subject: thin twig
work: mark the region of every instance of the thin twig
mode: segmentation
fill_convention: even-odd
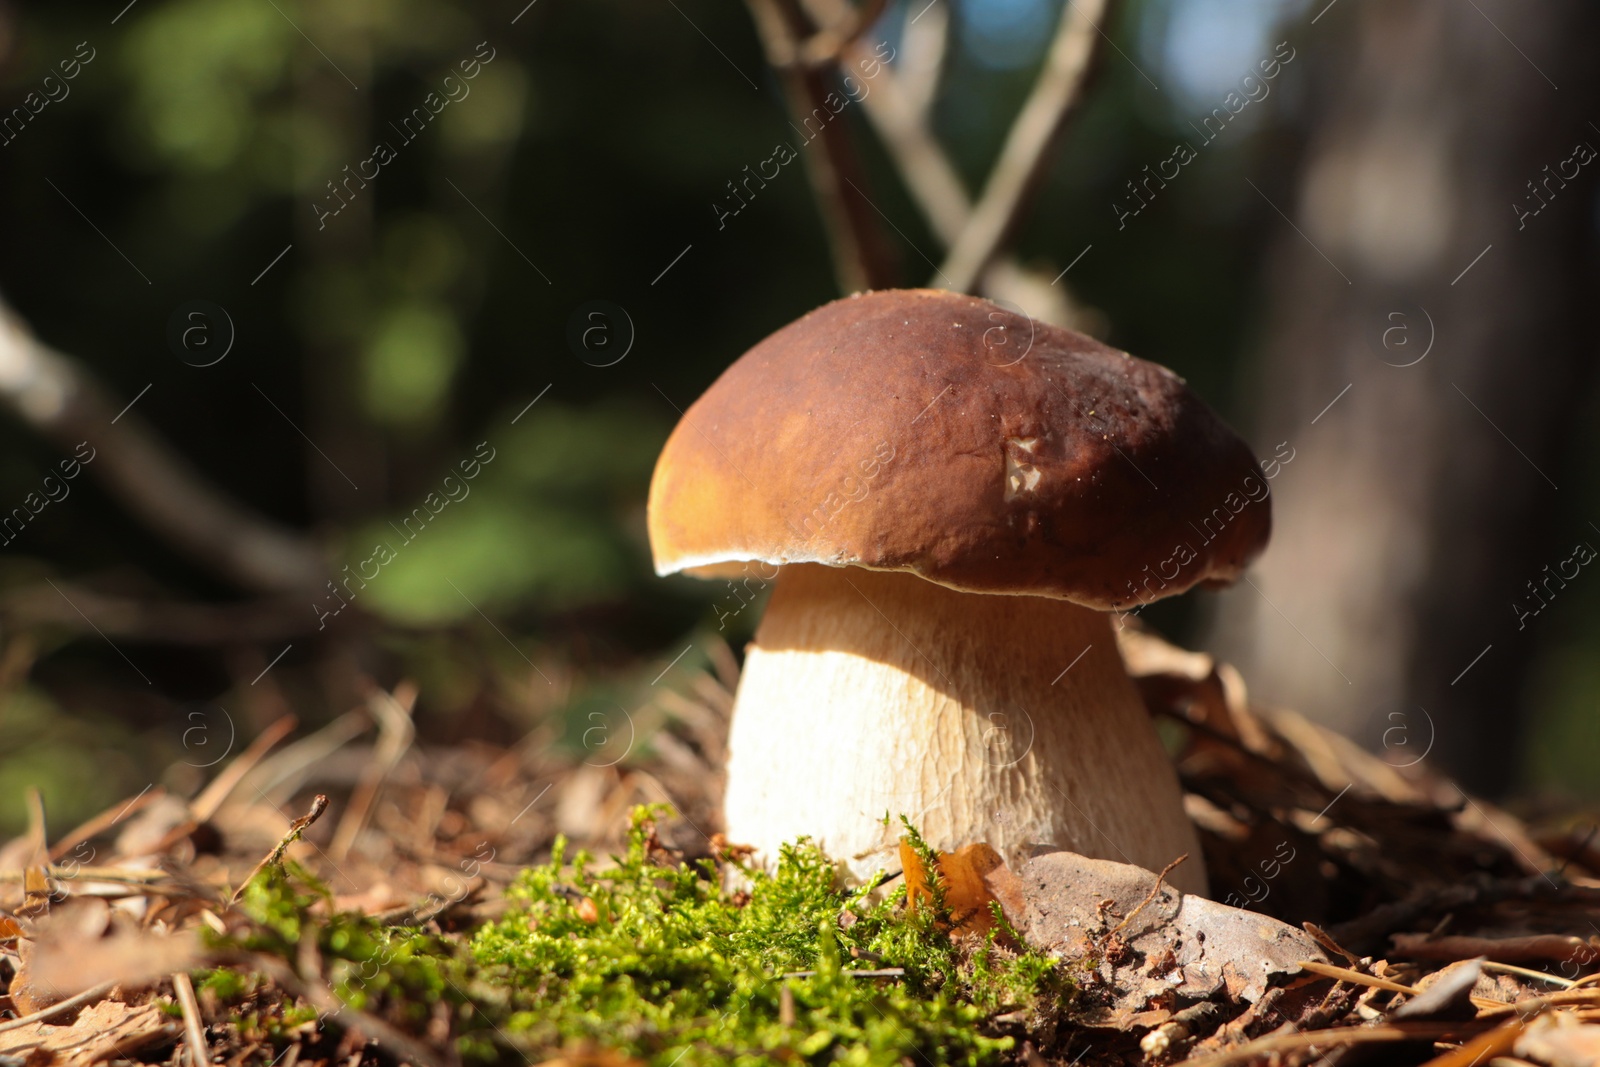
[[[1020,219],[1028,199],[1049,160],[1049,153],[1079,98],[1100,39],[1100,28],[1109,0],[1068,0],[1042,71],[1027,101],[1014,121],[1002,151],[970,219],[932,283],[960,292],[973,292],[987,266]]]
[[[838,973],[843,976],[859,978],[873,978],[902,977],[906,973],[904,968],[898,967],[870,970],[859,970],[841,969]],[[814,970],[806,970],[785,973],[778,976],[782,979],[814,977],[821,972]]]
[[[62,881],[76,880],[110,882],[139,885],[164,881],[173,877],[168,871],[157,869],[57,865],[51,864],[42,868],[50,878]],[[0,883],[26,881],[25,871],[8,870],[0,872]]]
[[[1426,1062],[1422,1067],[1477,1067],[1481,1064],[1494,1062],[1499,1053],[1509,1051],[1532,1017],[1511,1020],[1502,1026],[1478,1036],[1471,1041],[1449,1050]]]
[[[263,760],[245,778],[236,792],[244,795],[231,801],[235,806],[253,799],[250,794],[270,800],[276,797],[283,801],[300,788],[322,762],[371,728],[372,722],[364,708],[359,707],[341,715],[330,723],[313,733],[289,743]]]
[[[38,787],[30,786],[25,791],[25,803],[28,822],[26,837],[35,864],[41,865],[47,862],[49,854],[45,811],[42,793]]]
[[[905,91],[903,81],[886,65],[873,80],[870,91],[862,98],[862,107],[895,164],[907,189],[927,219],[934,234],[947,249],[953,246],[966,226],[971,214],[970,196],[956,168],[929,129],[925,114]],[[855,65],[876,59],[867,49],[857,46],[847,51],[846,58]]]
[[[1353,1044],[1411,1041],[1446,1038],[1474,1025],[1469,1023],[1393,1022],[1378,1026],[1345,1027],[1306,1032],[1292,1032],[1272,1034],[1225,1051],[1182,1061],[1177,1067],[1231,1067],[1231,1065],[1270,1061],[1271,1055],[1311,1048],[1330,1049]]]
[[[270,597],[225,604],[210,604],[107,595],[82,585],[56,581],[54,588],[44,583],[17,589],[0,600],[0,614],[7,629],[34,629],[42,626],[177,645],[207,646],[272,643],[318,632],[317,617],[302,598]],[[363,617],[354,609],[328,625],[344,628]]]
[[[403,682],[392,695],[374,684],[367,696],[367,707],[379,726],[379,736],[357,786],[339,823],[329,848],[330,855],[336,863],[346,857],[366,824],[383,784],[411,746],[415,733],[411,715],[418,693],[415,683]]]
[[[768,61],[782,79],[790,113],[802,125],[820,113],[817,133],[795,149],[803,158],[828,238],[839,288],[845,293],[894,285],[893,253],[872,205],[860,191],[868,184],[850,137],[849,124],[824,102],[835,91],[830,84],[834,71],[833,65],[809,66],[796,62],[801,40],[811,37],[810,22],[795,0],[747,0]]]
[[[1314,923],[1308,921],[1301,924],[1304,930],[1326,951],[1331,954],[1343,957],[1353,966],[1360,965],[1360,958],[1355,955],[1338,943],[1330,934]]]
[[[294,730],[299,721],[293,714],[282,716],[270,724],[251,742],[249,746],[206,786],[189,806],[193,817],[203,822],[212,818],[244,777],[265,757],[267,753]]]
[[[115,825],[128,815],[136,813],[152,802],[164,796],[166,791],[161,787],[157,786],[145,790],[131,800],[119,801],[88,820],[51,846],[48,854],[51,861],[58,861],[79,844],[96,836]]]
[[[1298,965],[1301,969],[1313,974],[1353,984],[1416,996],[1420,992],[1413,987],[1351,969],[1336,966],[1315,961],[1302,961]]]
[[[207,1042],[192,982],[188,974],[180,971],[172,974],[172,982],[183,1017],[191,1067],[210,1067]]]
[[[1155,883],[1144,899],[1112,930],[1106,935],[1107,939],[1119,935],[1124,928],[1159,894],[1168,873],[1187,860],[1189,854],[1185,853],[1169,863],[1157,874]]]
[[[287,849],[312,825],[318,820],[327,808],[329,803],[327,795],[317,794],[314,798],[310,808],[306,814],[294,820],[286,833],[269,855],[262,860],[240,884],[230,899],[230,903],[236,903],[252,880],[266,868],[280,864]]]
[[[1492,1018],[1508,1013],[1513,1013],[1525,1019],[1531,1019],[1533,1015],[1551,1008],[1575,1005],[1600,1006],[1600,989],[1586,988],[1575,988],[1513,1002],[1482,1008],[1479,1015],[1480,1019]]]
[[[897,72],[904,95],[920,121],[926,122],[937,96],[948,50],[950,20],[949,3],[929,3],[919,16],[907,23],[902,31],[901,49],[897,61]]]
[[[882,63],[876,51],[867,49],[860,35],[871,23],[845,0],[800,0],[818,21],[852,27],[857,37],[840,52],[843,69],[877,73],[861,78],[864,89],[858,99],[906,188],[944,249],[952,249],[972,215],[971,199],[963,179],[929,126],[928,115],[944,51],[947,17],[942,6],[925,10],[919,21],[906,28],[901,53],[895,66]],[[1029,288],[1028,272],[1007,255],[999,254],[981,280],[982,295],[1025,302],[1027,314],[1053,323],[1071,325],[1073,312],[1065,289]],[[804,63],[805,55],[795,55],[793,42],[784,34],[776,4],[752,1],[759,18],[778,22],[774,47],[793,64]]]
[[[932,39],[908,25],[896,67],[881,62],[876,52],[867,48],[858,33],[841,54],[846,66],[859,71],[877,69],[860,101],[901,176],[940,241],[947,249],[956,241],[971,212],[970,196],[960,175],[929,128],[928,116],[942,55],[917,56],[912,46],[920,41],[921,47],[942,54],[944,32],[936,33]],[[816,18],[854,25],[862,19],[846,0],[801,0]],[[921,26],[943,25],[944,9],[938,6],[935,18],[926,11]]]
[[[1545,981],[1568,989],[1574,988],[1578,983],[1566,978],[1531,969],[1487,959],[1479,960],[1479,966],[1486,970],[1519,975],[1527,978]]]
[[[816,67],[833,63],[844,49],[853,43],[880,17],[887,6],[887,0],[863,0],[859,9],[845,0],[799,0],[810,17],[820,28],[810,38],[798,45],[796,61]]]
[[[1352,951],[1372,951],[1379,947],[1387,934],[1418,923],[1424,916],[1455,911],[1470,907],[1494,904],[1507,899],[1555,901],[1600,905],[1600,887],[1563,885],[1552,887],[1544,877],[1530,876],[1511,880],[1485,880],[1463,884],[1457,883],[1419,889],[1406,899],[1375,907],[1362,916],[1339,925],[1332,932],[1342,944],[1357,946]]]

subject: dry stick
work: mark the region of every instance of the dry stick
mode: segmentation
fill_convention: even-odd
[[[943,71],[950,37],[949,4],[930,4],[922,10],[921,15],[903,27],[901,48],[897,58],[896,75],[904,96],[921,121],[926,122],[935,100]]]
[[[831,64],[839,58],[841,52],[877,21],[887,7],[887,0],[864,0],[858,9],[846,0],[799,0],[809,17],[821,28],[812,37],[798,45],[795,58],[801,63],[816,66]]]
[[[808,35],[809,21],[794,0],[747,0],[769,64],[779,73],[791,114],[803,124],[818,110],[827,118],[816,137],[799,147],[829,239],[838,286],[843,293],[893,286],[895,280],[891,248],[876,218],[876,209],[864,198],[865,176],[851,141],[847,122],[839,121],[823,101],[832,91],[829,81],[834,65],[811,67],[798,62],[798,39]]]
[[[249,746],[206,786],[190,805],[190,810],[194,817],[203,822],[213,817],[239,783],[266,755],[274,747],[294,730],[299,721],[293,714],[282,716],[270,724],[251,742]]]
[[[1046,59],[1044,69],[1013,125],[976,208],[932,284],[960,292],[971,292],[1019,219],[1030,194],[1043,173],[1052,146],[1079,98],[1100,37],[1099,27],[1109,0],[1069,0]]]
[[[1519,975],[1527,978],[1545,981],[1570,990],[1578,984],[1574,981],[1558,976],[1532,969],[1486,959],[1481,959],[1478,965],[1487,970]]]
[[[371,728],[372,722],[366,711],[358,707],[341,715],[326,726],[285,746],[264,760],[245,777],[244,787],[267,799],[281,790],[285,798],[299,788],[317,765]]]
[[[329,802],[326,795],[316,794],[310,808],[306,814],[294,820],[288,831],[269,855],[263,859],[241,883],[230,898],[230,904],[236,903],[246,888],[254,878],[266,868],[280,863],[289,846],[299,839],[303,832],[317,821],[327,808]]]
[[[874,65],[879,71],[872,79],[871,91],[863,94],[859,100],[888,152],[909,192],[922,210],[939,241],[948,249],[953,245],[972,212],[969,195],[961,177],[928,127],[928,111],[936,87],[940,55],[934,55],[918,67],[912,49],[915,27],[908,26],[899,61],[923,81],[916,94],[908,93],[907,83],[913,81],[881,61],[857,39],[843,49],[845,63],[862,72]],[[869,25],[846,0],[802,0],[818,20],[854,24],[864,28]],[[945,45],[942,32],[930,42],[941,54]]]
[[[30,786],[25,791],[25,804],[28,821],[26,837],[30,842],[30,851],[39,864],[43,864],[49,856],[48,848],[45,812],[42,793],[37,787]]]
[[[403,682],[392,695],[373,684],[367,698],[368,709],[378,724],[379,736],[330,845],[330,856],[336,863],[346,858],[360,833],[364,829],[383,784],[411,746],[415,733],[411,715],[418,693],[415,683]]]
[[[1302,970],[1324,977],[1332,978],[1336,980],[1409,995],[1417,995],[1420,991],[1413,987],[1358,971],[1313,961],[1301,961],[1298,965]]]
[[[207,900],[215,895],[198,893],[195,884],[177,883],[141,883],[129,881],[121,883],[105,884],[105,880],[99,880],[84,887],[73,886],[70,891],[73,897],[96,898],[109,901],[155,897],[185,900]]]
[[[888,152],[913,199],[921,209],[935,235],[947,249],[953,247],[971,217],[970,198],[961,177],[929,129],[924,115],[907,95],[893,70],[885,66],[874,80],[871,90],[862,100],[862,107]],[[864,48],[857,47],[848,50],[845,57],[855,64],[876,58]]]
[[[28,828],[26,837],[30,844],[31,861],[23,870],[24,903],[18,913],[34,914],[49,909],[50,889],[46,872],[49,866],[49,858],[46,820],[42,792],[36,787],[28,787],[25,792],[25,801],[28,817]]]
[[[1169,872],[1187,860],[1189,854],[1185,853],[1169,863],[1157,875],[1155,883],[1145,898],[1112,930],[1106,936],[1106,940],[1116,936],[1159,894],[1165,878]]]
[[[173,546],[242,588],[270,592],[302,591],[320,586],[327,569],[313,545],[294,533],[248,511],[209,488],[185,460],[155,436],[135,412],[127,411],[76,361],[38,342],[13,310],[0,301],[0,401],[37,432],[71,454],[85,441],[93,450],[90,468],[115,498]]]
[[[175,972],[172,976],[172,982],[182,1013],[189,1050],[190,1067],[210,1067],[208,1048],[192,982],[188,974],[184,972]]]
[[[49,864],[41,868],[52,878],[64,881],[72,880],[114,882],[135,885],[160,882],[172,878],[171,872],[158,869],[60,865]],[[0,871],[0,884],[26,880],[25,871]]]
[[[1177,1067],[1231,1067],[1231,1065],[1265,1061],[1270,1054],[1322,1047],[1332,1049],[1352,1044],[1427,1040],[1448,1037],[1473,1024],[1469,1023],[1438,1023],[1416,1022],[1338,1028],[1318,1031],[1294,1032],[1266,1036],[1243,1044],[1231,1050],[1182,1061]]]
[[[1331,954],[1343,957],[1353,966],[1359,966],[1361,962],[1359,957],[1347,950],[1322,928],[1309,921],[1302,923],[1302,927],[1323,949]]]
[[[35,1012],[0,1024],[0,1033],[16,1030],[61,1014],[69,1012],[106,994],[116,987],[118,982],[113,980],[101,983],[69,998]]]
[[[1479,1019],[1490,1018],[1509,1013],[1513,1013],[1525,1019],[1531,1019],[1533,1015],[1553,1007],[1562,1007],[1572,1005],[1600,1006],[1600,990],[1587,987],[1564,990],[1512,1003],[1504,1003],[1480,1009]]]
[[[171,829],[158,841],[142,852],[147,855],[161,855],[178,842],[190,836],[204,823],[210,820],[242,778],[264,757],[266,753],[295,727],[298,719],[291,714],[280,717],[271,724],[188,806],[190,818]]]
[[[1501,963],[1526,962],[1559,962],[1572,958],[1575,953],[1591,950],[1596,946],[1592,941],[1570,935],[1540,934],[1516,937],[1496,938],[1461,935],[1432,936],[1427,934],[1397,933],[1390,936],[1393,955],[1415,960],[1452,961],[1482,956]]]
[[[316,617],[302,598],[270,597],[230,604],[200,604],[111,596],[57,580],[17,590],[0,601],[0,612],[14,629],[28,629],[46,625],[84,633],[96,633],[113,638],[124,636],[179,645],[205,646],[270,643],[317,632]]]
[[[48,853],[49,859],[56,862],[79,844],[96,836],[113,826],[127,815],[136,813],[152,802],[164,796],[166,791],[157,785],[141,793],[131,800],[120,801],[86,821],[51,847]]]
[[[1559,901],[1600,905],[1600,888],[1565,885],[1552,886],[1546,878],[1533,876],[1512,880],[1498,880],[1446,885],[1418,890],[1408,898],[1373,908],[1363,916],[1339,925],[1332,933],[1344,944],[1358,946],[1354,951],[1379,947],[1383,938],[1392,931],[1417,922],[1426,915],[1460,910],[1468,907],[1494,904],[1506,899]]]
[[[1510,1050],[1527,1023],[1527,1019],[1515,1019],[1496,1029],[1483,1034],[1462,1045],[1426,1062],[1422,1067],[1476,1067],[1480,1064],[1492,1062],[1500,1053]]]
[[[907,27],[897,67],[881,64],[876,55],[858,42],[846,47],[843,53],[845,64],[863,72],[871,64],[879,68],[868,91],[859,100],[906,188],[928,222],[936,238],[947,251],[954,246],[972,215],[972,206],[967,186],[930,128],[927,115],[935,93],[947,34],[945,8],[939,5],[926,10],[919,23]],[[827,8],[835,21],[858,18],[846,0],[804,0],[811,9]],[[1010,256],[998,255],[994,266],[1004,265],[1018,274],[1024,270]],[[1030,312],[1058,322],[1057,316],[1031,307]],[[985,295],[997,295],[985,284]]]

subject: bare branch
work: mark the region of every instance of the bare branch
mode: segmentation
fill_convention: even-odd
[[[925,123],[935,99],[943,70],[949,36],[949,4],[932,2],[904,26],[898,66],[901,87],[913,113]]]
[[[820,27],[812,37],[800,45],[798,53],[801,62],[813,65],[829,64],[835,61],[846,46],[851,44],[882,15],[887,6],[887,0],[864,0],[858,9],[846,0],[798,0],[812,21]]]
[[[928,126],[926,109],[906,93],[906,79],[887,67],[875,77],[873,89],[863,100],[863,106],[911,194],[945,248],[953,247],[971,217],[972,209],[964,183]],[[1053,271],[1042,273],[1022,266],[1005,254],[997,256],[980,277],[978,287],[983,295],[1014,304],[1036,319],[1081,329],[1091,327],[1092,316],[1075,306],[1065,286],[1051,284]],[[846,62],[864,62],[869,54],[859,46],[846,52]]]
[[[0,401],[31,427],[69,453],[85,441],[94,451],[90,467],[108,491],[155,532],[213,572],[248,590],[276,593],[314,589],[326,578],[324,562],[312,543],[220,496],[132,411],[122,411],[105,389],[74,361],[38,342],[14,311],[0,301]]]
[[[20,629],[46,626],[112,638],[131,638],[142,642],[200,646],[238,645],[280,642],[318,633],[317,614],[304,598],[274,597],[229,604],[178,602],[142,596],[125,597],[104,595],[89,587],[60,582],[19,588],[0,600],[0,624]],[[354,626],[343,618],[329,625],[327,632],[346,632]]]
[[[893,253],[864,190],[867,182],[850,138],[847,123],[834,121],[837,112],[824,104],[833,89],[830,83],[835,68],[832,59],[818,65],[805,63],[802,43],[815,39],[808,19],[794,0],[747,0],[769,63],[781,76],[791,115],[803,126],[816,115],[818,132],[799,147],[829,239],[838,284],[843,293],[891,286],[895,280]]]
[[[972,215],[969,194],[945,152],[927,127],[926,112],[906,93],[904,80],[887,66],[878,73],[871,90],[862,100],[864,109],[894,161],[912,197],[922,209],[934,233],[948,249],[953,246]],[[868,49],[856,45],[845,53],[851,62],[865,62],[873,58]]]
[[[1013,125],[978,204],[936,278],[936,283],[957,291],[973,291],[985,269],[1013,230],[1048,161],[1049,151],[1078,100],[1101,35],[1099,26],[1110,0],[1068,0],[1040,76]]]

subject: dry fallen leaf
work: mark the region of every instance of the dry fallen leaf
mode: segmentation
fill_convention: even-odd
[[[928,884],[928,876],[920,857],[907,839],[902,836],[898,848],[906,890],[906,906],[908,914],[915,914],[920,906],[925,902],[931,903],[932,891]]]
[[[1600,1025],[1580,1023],[1571,1016],[1563,1013],[1547,1013],[1533,1020],[1516,1038],[1513,1049],[1516,1056],[1554,1067],[1586,1067],[1600,1062]]]
[[[1019,880],[1005,865],[998,852],[986,843],[973,843],[953,852],[937,853],[938,874],[943,885],[945,902],[953,930],[981,936],[986,934],[995,926],[990,904],[998,902],[1008,921],[1021,914],[1022,900]],[[907,907],[913,914],[923,902],[931,901],[932,893],[922,860],[906,841],[901,840],[900,853],[907,891]]]
[[[1157,874],[1132,865],[1094,859],[1063,851],[1035,857],[1019,872],[1026,906],[1016,925],[1029,943],[1048,952],[1096,960],[1101,987],[1097,995],[1107,1025],[1119,1025],[1170,993],[1197,999],[1223,994],[1232,999],[1255,1002],[1273,982],[1297,974],[1301,960],[1325,961],[1321,948],[1305,933],[1267,916],[1234,908],[1159,884]]]
[[[0,1055],[15,1056],[33,1060],[35,1053],[50,1053],[55,1062],[70,1067],[87,1067],[108,1060],[126,1057],[142,1049],[176,1040],[179,1027],[154,1004],[132,1007],[116,1000],[103,1000],[80,1010],[71,1024],[55,1025],[49,1021],[33,1023],[0,1034]]]

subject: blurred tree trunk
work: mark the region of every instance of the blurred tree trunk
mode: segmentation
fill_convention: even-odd
[[[1595,161],[1582,165],[1574,145],[1600,146],[1592,5],[1566,0],[1527,5],[1501,0],[1441,4],[1431,0],[1348,0],[1296,34],[1312,61],[1307,143],[1293,189],[1262,187],[1304,234],[1284,226],[1273,257],[1257,409],[1263,455],[1285,441],[1296,457],[1274,480],[1275,542],[1255,573],[1222,604],[1219,638],[1262,700],[1303,710],[1407,764],[1432,745],[1432,759],[1477,791],[1502,791],[1516,770],[1519,701],[1544,619],[1518,619],[1512,601],[1535,605],[1525,583],[1542,580],[1583,539],[1600,542],[1582,520],[1572,451],[1593,362]]]

